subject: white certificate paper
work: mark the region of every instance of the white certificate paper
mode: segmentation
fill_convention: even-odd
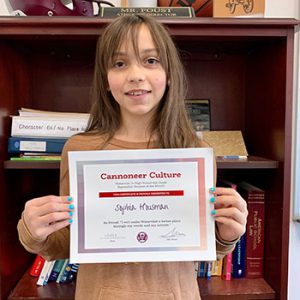
[[[215,224],[211,212],[213,206],[209,201],[210,197],[209,188],[214,186],[213,175],[213,153],[211,148],[189,148],[185,149],[114,150],[69,152],[70,194],[73,198],[75,207],[71,227],[70,261],[74,263],[143,262],[158,261],[187,261],[212,260],[216,259],[215,238]]]

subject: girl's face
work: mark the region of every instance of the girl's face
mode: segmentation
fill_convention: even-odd
[[[157,107],[165,92],[167,81],[167,76],[165,71],[160,63],[160,59],[149,30],[146,25],[141,25],[138,35],[138,47],[139,57],[137,57],[131,43],[123,43],[117,53],[114,53],[113,62],[113,66],[108,71],[108,80],[109,88],[115,100],[119,105],[122,118],[132,119],[138,116],[152,117],[155,112]]]

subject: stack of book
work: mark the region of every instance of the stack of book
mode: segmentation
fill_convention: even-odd
[[[76,277],[79,266],[79,264],[73,264],[69,262],[69,259],[63,259],[51,261],[47,261],[39,255],[37,255],[29,271],[30,275],[37,278],[36,284],[40,286],[46,285],[50,282],[63,283],[68,283],[73,281]]]
[[[227,180],[219,180],[218,186],[229,187],[236,189],[247,202],[248,212],[246,231],[237,243],[232,253],[228,254],[222,259],[218,261],[208,262],[199,262],[197,268],[197,273],[198,277],[210,279],[213,276],[221,276],[222,279],[229,280],[232,278],[259,278],[263,277],[264,243],[264,229],[265,207],[265,191],[247,182],[241,182],[237,184]]]
[[[81,113],[61,112],[37,110],[22,108],[17,116],[12,116],[11,135],[8,139],[8,152],[11,156],[10,160],[60,160],[60,156],[64,145],[67,139],[73,135],[82,132],[86,129],[88,123],[89,115],[88,113]]]

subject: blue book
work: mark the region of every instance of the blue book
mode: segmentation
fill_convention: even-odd
[[[246,269],[246,234],[244,234],[236,244],[235,248],[232,254],[232,277],[235,278],[241,278],[245,277]]]
[[[56,281],[56,279],[57,279],[62,267],[63,267],[65,260],[66,259],[58,259],[60,260],[56,260],[52,270],[49,277],[48,281]]]
[[[55,153],[60,154],[62,151],[64,145],[67,140],[66,138],[57,139],[47,138],[39,138],[17,137],[9,137],[8,140],[8,152],[11,153],[33,152],[40,153]]]

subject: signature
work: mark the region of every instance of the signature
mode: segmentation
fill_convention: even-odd
[[[176,230],[176,228],[175,226],[172,230],[167,233],[163,235],[160,236],[164,238],[169,238],[182,236],[186,236],[187,235],[183,233]]]

